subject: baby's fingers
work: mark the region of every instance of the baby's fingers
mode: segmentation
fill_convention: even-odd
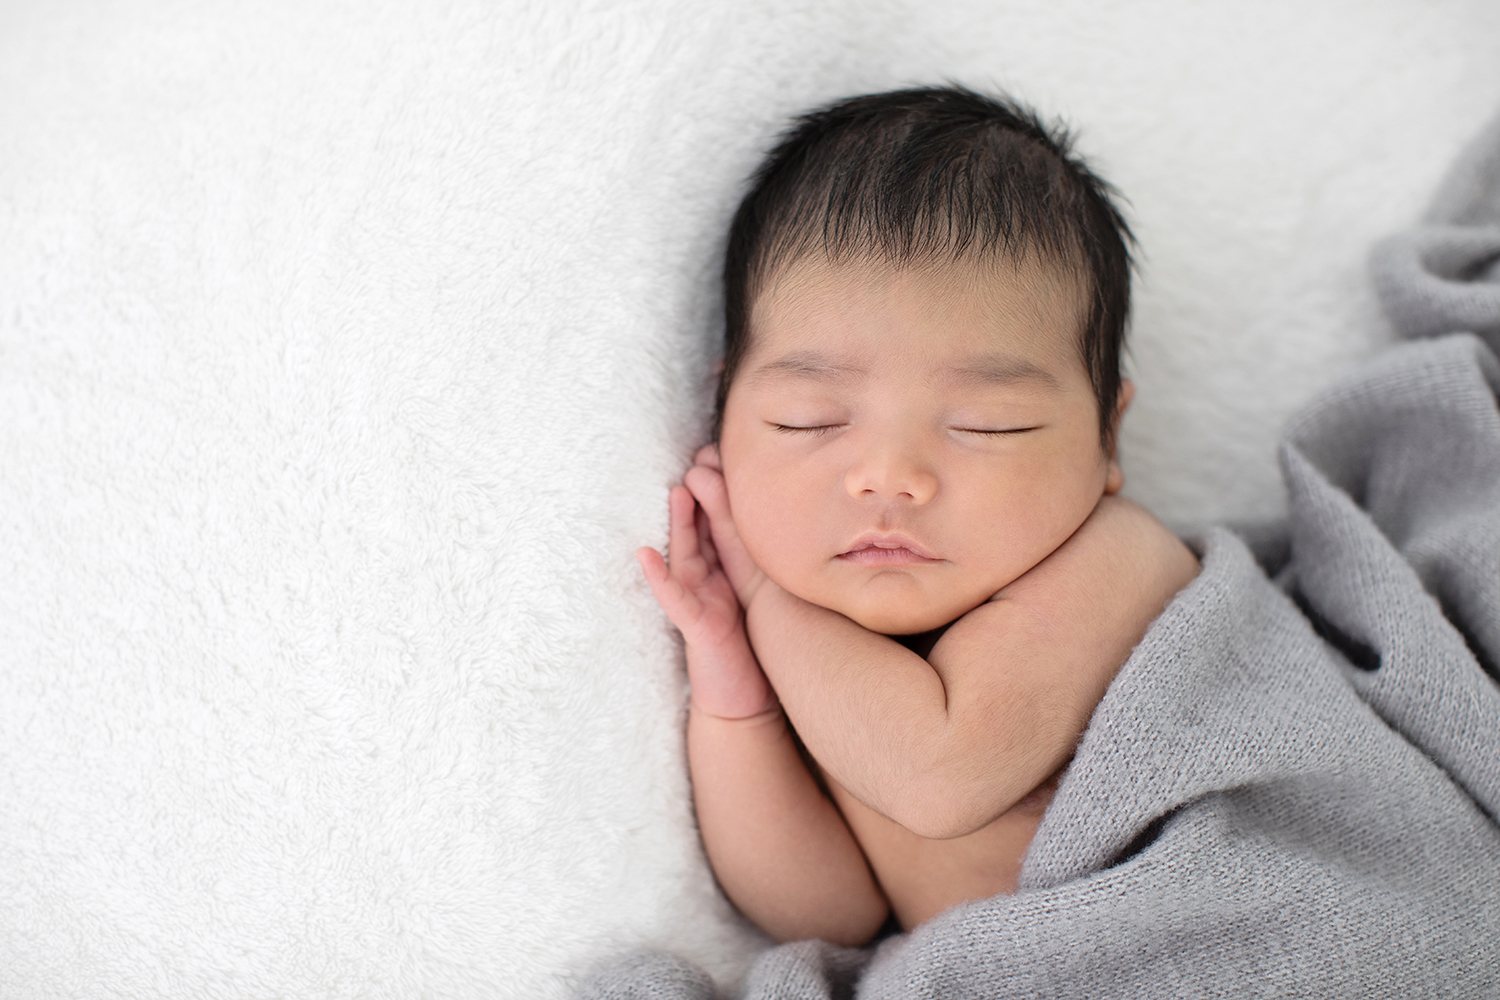
[[[659,585],[669,579],[670,575],[665,560],[659,551],[649,546],[644,546],[637,549],[635,553],[644,575],[654,592]]]
[[[686,487],[708,515],[716,531],[734,525],[723,475],[716,468],[699,463],[687,471],[684,480]]]
[[[739,536],[730,508],[726,485],[721,472],[698,464],[688,471],[684,481],[708,516],[711,530],[711,543],[716,560],[730,580],[742,605],[747,605],[762,576]]]
[[[699,552],[709,573],[718,568],[720,564],[712,537],[712,525],[707,513],[697,506],[695,500],[695,525],[698,536]]]
[[[722,471],[722,466],[717,444],[708,444],[699,449],[696,453],[694,459],[695,464],[709,467],[717,471]]]
[[[688,586],[694,586],[707,574],[707,567],[704,561],[696,515],[697,504],[693,496],[685,487],[673,487],[669,495],[669,557],[671,574]]]
[[[637,559],[658,603],[677,627],[684,631],[691,627],[701,608],[695,596],[677,580],[673,578],[662,555],[653,547],[642,547],[636,550]]]
[[[717,471],[701,464],[690,469],[683,479],[687,487],[708,516],[717,557],[722,562],[736,558],[732,553],[740,544],[723,476]]]

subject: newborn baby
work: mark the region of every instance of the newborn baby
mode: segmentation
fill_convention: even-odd
[[[1015,890],[1022,861],[1060,774],[1110,681],[1154,618],[1199,569],[1193,555],[1146,511],[1123,498],[1114,440],[1133,388],[1118,375],[1129,290],[1128,232],[1102,182],[1068,154],[1067,141],[1023,109],[954,87],[856,97],[802,118],[764,163],[733,224],[725,268],[726,346],[716,438],[670,496],[669,561],[648,547],[637,554],[657,600],[684,636],[691,689],[688,747],[697,816],[713,871],[732,902],[772,937],[864,944],[893,914],[907,930],[958,903]]]

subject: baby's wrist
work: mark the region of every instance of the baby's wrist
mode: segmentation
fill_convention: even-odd
[[[779,714],[781,710],[779,700],[757,665],[753,675],[745,673],[736,676],[723,676],[700,679],[694,683],[690,677],[690,709],[704,715],[727,721],[751,720],[770,714]]]
[[[747,726],[753,726],[783,722],[785,717],[779,701],[772,695],[769,702],[758,709],[743,713],[736,713],[731,710],[725,711],[723,706],[699,703],[695,695],[690,701],[690,713],[719,722]]]
[[[686,648],[690,689],[690,704],[696,709],[719,718],[743,718],[758,715],[778,705],[775,693],[756,660],[742,625],[722,641],[706,646],[689,642]]]

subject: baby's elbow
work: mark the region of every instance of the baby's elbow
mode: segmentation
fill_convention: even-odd
[[[989,825],[1017,804],[1053,770],[1056,766],[976,766],[976,755],[971,751],[963,754],[961,764],[950,759],[911,776],[886,803],[889,808],[884,815],[918,836],[934,840],[950,840],[976,833]]]
[[[869,943],[884,925],[890,912],[889,904],[872,882],[870,891],[853,893],[813,912],[784,913],[777,918],[755,920],[778,943],[814,939],[820,939],[839,946],[857,948]]]
[[[890,912],[889,907],[883,898],[845,912],[839,921],[828,926],[817,936],[835,945],[852,948],[862,947],[873,939],[885,923]]]

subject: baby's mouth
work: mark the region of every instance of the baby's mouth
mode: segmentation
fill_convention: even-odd
[[[884,535],[869,533],[858,538],[850,548],[837,556],[839,560],[857,565],[877,567],[884,566],[929,564],[944,561],[934,556],[918,543],[904,536],[894,534]]]

